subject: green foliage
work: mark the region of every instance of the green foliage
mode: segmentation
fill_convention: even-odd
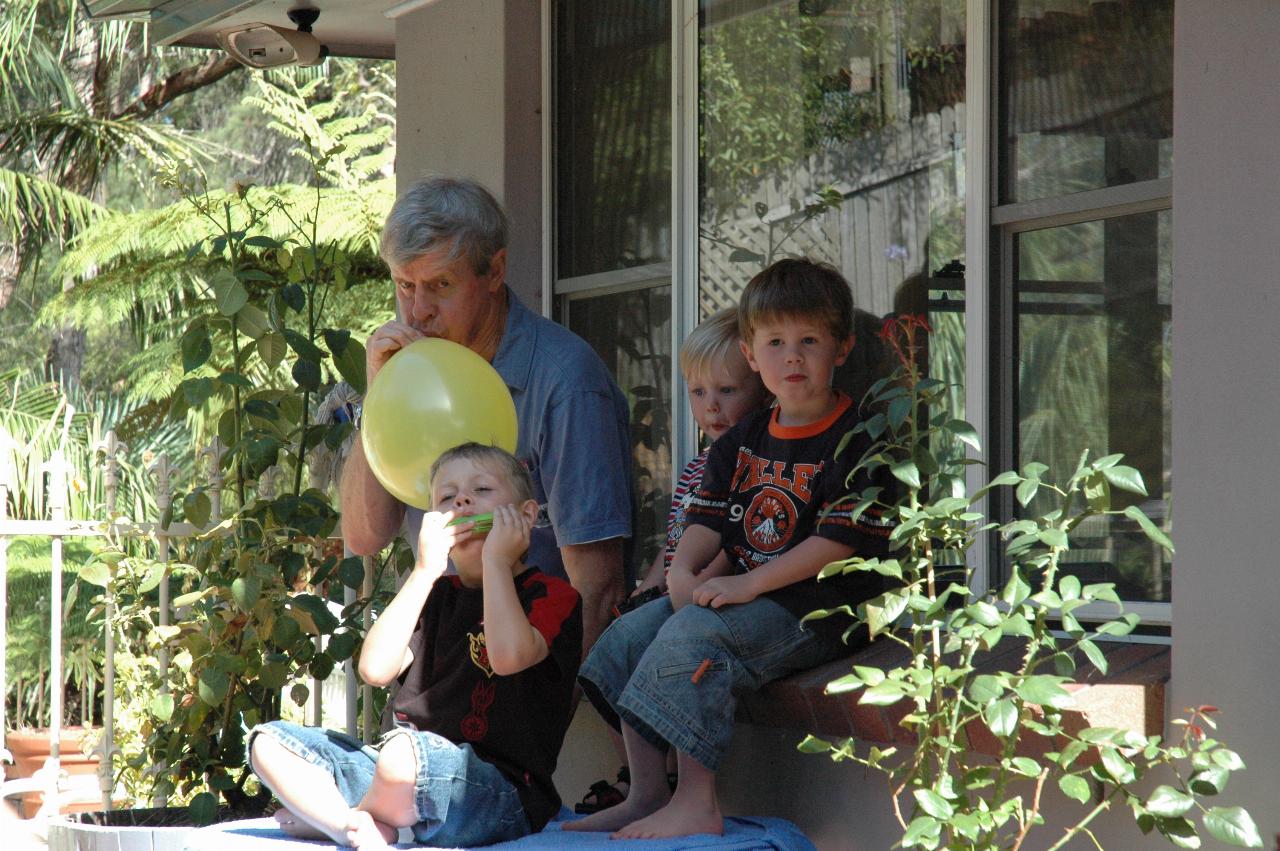
[[[917,364],[929,326],[909,314],[886,324],[884,339],[902,365],[896,378],[879,381],[869,393],[872,410],[883,411],[855,427],[873,440],[858,467],[887,467],[902,485],[902,499],[883,504],[879,488],[858,495],[866,505],[882,504],[896,524],[889,539],[897,551],[891,560],[853,558],[825,567],[824,575],[870,570],[898,581],[894,588],[857,606],[857,621],[876,639],[896,642],[911,651],[908,664],[888,670],[859,666],[828,685],[829,692],[860,692],[860,703],[885,706],[906,702],[908,710],[901,723],[914,741],[911,751],[861,749],[851,740],[836,745],[809,737],[800,748],[883,771],[890,780],[894,810],[903,831],[900,847],[964,849],[1021,848],[1042,821],[1042,793],[1049,784],[1087,808],[1049,848],[1057,850],[1081,833],[1101,847],[1089,826],[1097,816],[1118,803],[1129,807],[1142,833],[1156,832],[1180,847],[1199,847],[1199,825],[1220,841],[1246,847],[1263,846],[1255,824],[1244,809],[1212,805],[1243,760],[1212,735],[1216,707],[1199,706],[1172,723],[1183,731],[1171,739],[1106,726],[1081,729],[1066,716],[1073,704],[1068,685],[1086,660],[1105,674],[1107,663],[1099,641],[1131,633],[1139,618],[1123,611],[1112,583],[1086,584],[1060,568],[1073,531],[1090,517],[1141,513],[1136,507],[1112,508],[1113,492],[1146,493],[1141,476],[1117,454],[1091,460],[1085,452],[1064,484],[1050,478],[1048,466],[1035,462],[999,475],[975,495],[963,496],[964,459],[939,459],[929,449],[944,438],[977,447],[973,427],[938,410],[947,390],[943,382],[923,376]],[[994,529],[999,533],[1011,566],[1008,581],[984,594],[973,594],[968,553],[976,539]],[[992,523],[972,508],[987,492],[1010,487],[1021,506],[1045,504],[1044,510],[1006,523]],[[1015,669],[989,672],[979,662],[1007,640],[1019,642]],[[993,755],[971,751],[969,732],[982,726],[997,742]],[[1036,757],[1025,741],[1030,733],[1052,741],[1056,750]],[[1171,544],[1154,524],[1137,522],[1157,545]],[[1092,621],[1098,606],[1114,607],[1116,615]],[[1147,795],[1140,789],[1147,778],[1166,780]]]
[[[48,726],[50,691],[50,625],[56,615],[63,623],[63,723],[93,723],[95,716],[100,678],[102,621],[92,618],[87,586],[77,580],[77,568],[88,561],[92,554],[82,539],[67,539],[63,546],[63,585],[66,600],[61,612],[53,612],[50,605],[51,545],[48,539],[23,536],[9,539],[7,553],[7,613],[6,667],[9,677],[4,686],[8,722],[18,727]]]
[[[174,623],[161,627],[155,590],[167,568],[148,559],[127,555],[123,540],[102,556],[101,582],[119,602],[112,628],[143,657],[167,653],[173,664],[163,668],[132,670],[122,687],[132,703],[138,736],[124,751],[135,782],[148,765],[166,766],[152,778],[155,793],[191,801],[193,818],[209,814],[213,794],[237,808],[249,801],[244,735],[251,726],[279,717],[281,689],[292,684],[290,693],[300,705],[308,698],[307,678],[325,678],[356,649],[364,600],[334,615],[325,602],[331,585],[361,586],[364,577],[360,562],[344,561],[325,545],[338,520],[327,494],[303,486],[309,449],[323,442],[335,446],[349,434],[349,424],[316,425],[310,414],[324,386],[340,379],[364,388],[364,346],[345,329],[327,327],[333,298],[352,282],[353,255],[338,242],[321,238],[320,221],[329,196],[314,188],[306,205],[291,203],[278,193],[210,192],[178,171],[169,173],[206,229],[193,237],[186,255],[204,277],[171,355],[182,378],[168,400],[172,417],[197,408],[213,423],[225,449],[218,463],[227,473],[223,520],[211,518],[211,500],[201,487],[174,497],[174,513],[205,530],[189,545],[185,562],[169,567],[179,585]],[[288,483],[277,496],[264,484],[280,470]],[[326,151],[315,158],[320,173],[332,159]],[[279,221],[291,223],[287,233],[279,232]],[[316,641],[331,638],[324,650]]]

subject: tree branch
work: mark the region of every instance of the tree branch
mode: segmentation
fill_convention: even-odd
[[[147,118],[181,96],[212,84],[233,72],[243,67],[236,59],[214,51],[208,60],[197,66],[188,66],[168,76],[111,117],[115,119],[128,117]]]

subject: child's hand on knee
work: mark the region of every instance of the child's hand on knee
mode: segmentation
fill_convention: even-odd
[[[692,603],[700,606],[716,608],[726,605],[748,603],[755,599],[758,595],[750,574],[710,578],[692,590]]]

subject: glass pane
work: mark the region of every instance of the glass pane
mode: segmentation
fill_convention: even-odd
[[[671,0],[559,0],[555,4],[555,119],[557,278],[568,278],[664,261],[670,259],[671,181]]]
[[[1137,504],[1167,534],[1171,521],[1171,292],[1170,211],[1164,211],[1029,232],[1015,237],[1014,307],[1016,316],[1017,377],[1014,434],[1018,467],[1035,460],[1048,465],[1054,481],[1061,482],[1071,475],[1083,450],[1093,458],[1123,452],[1126,464],[1139,470],[1149,492],[1146,498],[1113,490],[1113,509]],[[1075,534],[1066,569],[1088,582],[1115,582],[1123,599],[1169,601],[1171,563],[1167,553],[1151,543],[1135,522],[1123,517],[1092,518]],[[1049,510],[1051,496],[1041,493],[1028,508],[1034,514]]]
[[[671,470],[672,463],[671,422],[671,289],[669,285],[622,293],[561,301],[561,307],[567,307],[567,326],[590,343],[614,375],[631,406],[631,432],[635,485],[633,491],[635,530],[628,567],[638,573],[648,566],[665,541],[667,517],[672,493]]]
[[[699,297],[702,316],[735,303],[749,278],[776,258],[800,255],[831,263],[849,279],[860,315],[856,346],[840,383],[857,397],[885,366],[878,351],[878,318],[894,312],[927,313],[934,329],[929,365],[933,375],[954,382],[953,413],[963,411],[965,0],[801,0],[784,4],[765,0],[702,0],[700,25],[700,188]]]
[[[1008,203],[1049,197],[1169,176],[1172,164],[1173,0],[1001,0],[1000,7],[999,54],[1001,142],[1001,203]]]

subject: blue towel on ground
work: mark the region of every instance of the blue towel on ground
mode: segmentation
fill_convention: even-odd
[[[721,851],[817,851],[811,843],[790,821],[769,817],[726,817],[724,836],[704,834],[669,839],[612,841],[603,833],[564,832],[559,829],[561,820],[576,818],[563,808],[558,820],[550,823],[542,832],[514,841],[485,846],[486,851],[555,851],[568,848],[583,849],[608,849],[612,851],[673,851],[677,849],[717,849]],[[295,839],[284,834],[272,819],[254,819],[220,824],[192,831],[186,835],[185,851],[326,851],[341,847],[328,843]],[[393,847],[418,851],[444,851],[420,845],[402,844]]]

